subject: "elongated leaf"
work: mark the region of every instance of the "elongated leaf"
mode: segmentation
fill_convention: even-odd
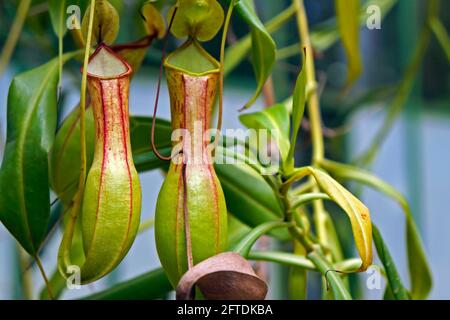
[[[75,108],[64,121],[57,134],[55,142],[50,153],[50,179],[52,188],[64,204],[69,205],[78,188],[78,182],[80,163],[79,151],[80,143],[79,109]],[[144,171],[164,167],[166,164],[157,158],[151,149],[150,135],[152,122],[151,118],[141,117],[130,117],[130,128],[131,140],[134,162],[138,171]],[[170,155],[171,149],[171,124],[167,121],[158,119],[156,122],[157,127],[155,131],[156,145],[162,154],[166,155]],[[92,108],[86,109],[86,131],[87,163],[89,167],[93,159],[95,132]]]
[[[286,173],[290,173],[294,168],[294,158],[298,132],[300,128],[305,108],[306,96],[306,70],[304,66],[304,62],[306,61],[305,56],[303,56],[303,62],[302,69],[299,74],[296,83],[293,96],[292,113],[292,130],[290,142],[290,147],[288,156],[286,160],[287,164],[285,168]]]
[[[431,271],[429,266],[427,260],[421,237],[416,225],[408,203],[404,196],[388,184],[379,178],[364,170],[348,165],[338,163],[326,160],[322,165],[333,174],[342,179],[358,181],[383,193],[390,197],[399,203],[405,214],[406,218],[406,231],[407,249],[411,289],[411,295],[413,299],[425,299],[428,295],[432,286],[432,280]]]
[[[248,128],[257,130],[264,129],[268,130],[270,135],[277,145],[284,164],[288,157],[290,146],[290,122],[288,110],[283,104],[278,104],[262,111],[241,115],[239,118],[241,122]]]
[[[252,43],[251,49],[252,51],[252,61],[257,82],[257,88],[252,98],[248,101],[244,107],[244,109],[249,108],[256,100],[260,94],[266,81],[270,75],[275,62],[276,50],[276,46],[274,41],[260,20],[253,8],[253,0],[241,0],[235,4],[235,9],[236,13],[250,26]],[[228,5],[232,0],[226,0]]]
[[[50,210],[50,205],[48,163],[48,152],[53,142],[56,128],[56,114],[58,67],[58,60],[54,59],[46,64],[17,76],[13,79],[8,95],[7,118],[7,138],[3,161],[0,170],[0,220],[29,254],[34,255],[45,236],[47,232]],[[74,53],[63,55],[64,62],[75,54]]]
[[[345,211],[350,220],[355,241],[356,246],[362,260],[362,263],[358,271],[364,271],[372,264],[372,228],[369,210],[362,202],[336,181],[323,171],[311,167],[299,168],[295,177],[287,181],[287,183],[291,183],[297,179],[304,177],[308,174],[312,174],[319,186],[329,197]]]
[[[164,297],[173,290],[173,289],[163,269],[159,268],[132,279],[119,284],[111,288],[84,298],[86,300],[145,300],[160,299]]]
[[[384,267],[388,281],[389,286],[390,290],[394,297],[398,300],[408,300],[410,299],[408,291],[404,287],[394,262],[386,245],[383,240],[379,231],[377,227],[373,225],[373,236],[376,249],[379,257]]]
[[[359,12],[360,0],[335,0],[336,15],[337,15],[339,29],[347,57],[348,67],[347,84],[350,85],[358,78],[362,71],[362,64],[359,46]]]
[[[54,32],[59,37],[64,37],[64,34],[65,36],[67,30],[65,22],[66,21],[65,17],[67,8],[66,4],[66,0],[49,0],[48,3],[50,18]]]

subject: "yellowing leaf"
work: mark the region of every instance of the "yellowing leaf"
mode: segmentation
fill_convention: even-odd
[[[336,181],[324,172],[313,168],[310,168],[309,170],[323,191],[329,195],[331,199],[343,209],[349,217],[357,249],[362,260],[362,264],[358,271],[365,271],[372,263],[372,227],[369,210],[364,204],[351,193]]]
[[[338,25],[344,47],[346,52],[348,63],[348,68],[347,85],[350,85],[358,78],[362,71],[362,65],[359,47],[359,0],[335,0],[336,15],[338,21]]]

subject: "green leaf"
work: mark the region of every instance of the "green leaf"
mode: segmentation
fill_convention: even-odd
[[[252,247],[259,238],[270,231],[274,229],[282,228],[286,228],[290,225],[288,223],[281,221],[272,221],[274,222],[269,222],[262,224],[257,227],[253,229],[234,247],[233,251],[239,254],[245,258],[248,256]]]
[[[292,125],[293,129],[291,134],[290,147],[286,162],[287,162],[285,169],[288,175],[294,168],[295,160],[294,162],[295,151],[298,133],[301,125],[305,108],[306,96],[306,82],[305,53],[303,59],[302,69],[299,74],[296,83],[293,96],[292,113]]]
[[[64,34],[65,36],[67,30],[65,22],[66,20],[65,18],[67,6],[66,5],[66,0],[49,0],[48,3],[50,18],[54,32],[59,37],[64,37]]]
[[[274,221],[281,221],[283,212],[272,189],[266,181],[251,168],[247,164],[240,162],[233,165],[230,158],[229,164],[216,164],[215,169],[223,189],[227,205],[228,211],[245,224],[253,228],[264,223]],[[289,233],[285,230],[273,230],[270,234],[281,240],[286,240],[290,238]]]
[[[269,134],[278,146],[282,161],[285,163],[288,157],[290,146],[290,119],[288,109],[282,104],[278,104],[262,111],[241,115],[239,118],[242,124],[243,124],[248,128],[258,130],[263,129],[267,129]]]
[[[173,289],[163,269],[159,268],[132,279],[129,280],[116,285],[111,288],[84,298],[84,300],[145,300],[160,299],[164,297],[173,290]]]
[[[79,122],[80,118],[80,110],[78,106],[65,118],[58,131],[55,140],[49,154],[50,184],[51,188],[55,191],[62,203],[67,206],[71,204],[78,187],[80,163],[80,126]],[[94,143],[95,135],[93,111],[91,107],[87,107],[85,115],[86,133],[86,166],[90,167],[93,159],[94,149]]]
[[[394,262],[386,245],[384,242],[378,229],[374,224],[373,226],[373,237],[376,249],[379,257],[384,267],[388,281],[391,293],[392,293],[396,300],[410,300],[409,294],[403,285],[401,279]]]
[[[252,45],[251,37],[251,33],[240,39],[235,43],[227,48],[225,56],[224,69],[224,74],[227,75],[239,65],[247,56],[251,49]],[[291,17],[295,14],[296,10],[294,5],[292,5],[281,12],[265,24],[266,29],[270,34],[278,30],[289,21]],[[297,48],[300,46],[298,44]]]
[[[77,107],[68,115],[59,129],[54,143],[49,156],[50,162],[50,179],[52,188],[64,204],[69,205],[71,202],[78,188],[80,161],[79,153],[80,147],[80,143],[79,108]],[[163,167],[167,164],[157,158],[152,151],[149,132],[151,132],[152,119],[145,117],[136,117],[132,116],[130,119],[130,132],[133,157],[137,170],[141,172]],[[159,151],[166,156],[170,155],[172,147],[171,136],[172,131],[170,122],[157,118],[155,134],[156,139],[155,143]],[[92,162],[94,149],[95,132],[93,114],[92,108],[86,108],[86,131],[87,163],[88,168]]]
[[[346,51],[348,66],[347,85],[351,85],[359,76],[362,72],[362,61],[359,46],[359,16],[358,16],[360,4],[360,0],[335,0],[336,16],[337,14],[338,25],[345,51]]]
[[[48,159],[48,152],[53,142],[56,128],[58,67],[58,59],[54,59],[44,65],[14,77],[9,90],[7,110],[7,138],[2,165],[0,169],[0,220],[29,254],[35,255],[47,232],[50,210]],[[65,62],[76,53],[72,53],[62,56]]]
[[[249,108],[256,100],[260,94],[266,81],[270,75],[275,62],[276,52],[276,46],[274,41],[260,20],[253,8],[253,0],[241,0],[236,4],[234,9],[241,18],[250,26],[252,43],[251,47],[252,53],[252,61],[257,83],[257,87],[253,96],[245,105],[243,109]],[[232,0],[225,0],[229,4]]]
[[[410,277],[411,287],[411,295],[413,299],[425,299],[428,295],[432,287],[432,277],[430,268],[428,264],[425,252],[420,235],[416,225],[408,203],[404,196],[384,181],[368,172],[359,168],[326,160],[321,165],[341,179],[350,180],[355,180],[383,193],[398,202],[405,214],[406,218],[406,229],[407,251]]]
[[[168,164],[158,159],[152,150],[151,145],[150,137],[152,118],[139,116],[132,116],[130,119],[130,128],[131,142],[134,162],[137,170],[139,172],[151,170],[167,166]],[[156,119],[155,138],[155,144],[161,154],[168,157],[171,154],[172,146],[171,136],[172,132],[172,127],[169,121],[161,119]]]

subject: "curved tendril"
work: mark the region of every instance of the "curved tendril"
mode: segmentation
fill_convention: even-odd
[[[169,26],[165,36],[164,43],[162,51],[162,54],[158,80],[157,89],[153,114],[151,134],[151,143],[152,149],[154,153],[160,160],[165,161],[169,161],[173,158],[171,156],[167,157],[160,154],[155,144],[155,135],[156,117],[159,100],[160,90],[163,72],[163,66],[166,55],[167,48],[170,32],[178,7],[175,7],[174,11],[170,20]]]

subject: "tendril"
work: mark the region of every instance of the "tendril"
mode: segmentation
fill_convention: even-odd
[[[166,55],[167,48],[169,36],[170,36],[170,32],[178,7],[175,7],[174,11],[171,17],[167,32],[166,33],[163,46],[160,67],[159,74],[158,78],[157,89],[154,108],[153,113],[152,125],[151,134],[151,143],[152,149],[154,153],[160,160],[165,161],[169,161],[173,158],[170,156],[166,157],[160,154],[155,144],[155,134],[156,118],[159,101],[160,90],[163,72],[163,66]]]

